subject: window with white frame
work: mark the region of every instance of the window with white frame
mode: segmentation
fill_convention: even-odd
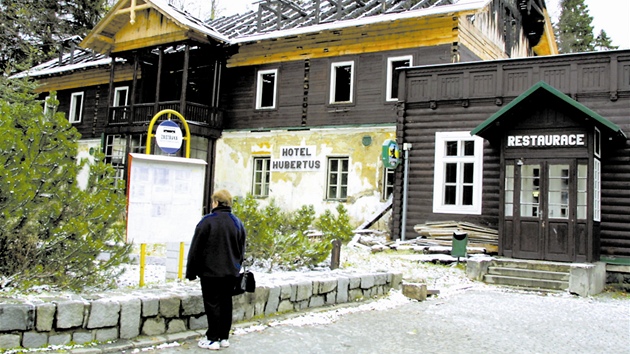
[[[46,117],[54,115],[56,112],[57,105],[56,107],[55,103],[56,99],[56,95],[49,95],[45,97],[44,103],[43,112]]]
[[[327,188],[326,199],[343,200],[347,199],[348,185],[349,161],[349,157],[328,157],[327,180]]]
[[[412,55],[407,55],[409,56],[404,56],[388,58],[387,67],[387,76],[386,99],[388,101],[397,101],[398,97],[398,88],[399,74],[396,69],[405,67],[409,67],[413,65],[412,60]]]
[[[126,121],[126,108],[125,108],[128,104],[128,98],[129,86],[124,86],[122,87],[116,87],[115,89],[114,96],[113,107],[122,107],[114,110],[113,115],[113,121]]]
[[[381,196],[382,200],[386,200],[393,194],[394,188],[394,182],[395,170],[393,169],[388,168],[384,168],[383,182],[382,189],[382,194]]]
[[[72,92],[70,105],[69,120],[70,123],[77,123],[81,122],[82,117],[84,92],[77,92],[73,93]]]
[[[119,183],[124,183],[125,179],[125,171],[127,152],[127,147],[129,144],[129,153],[144,153],[146,150],[146,134],[135,134],[130,136],[126,136],[117,134],[115,135],[107,135],[105,141],[105,161],[113,166],[116,171],[115,180],[115,185],[119,186]]]
[[[353,103],[354,62],[352,61],[347,61],[345,62],[337,62],[331,64],[330,91],[330,104],[341,103]]]
[[[273,69],[269,70],[264,70],[258,71],[257,80],[256,105],[256,109],[274,109],[276,106],[277,78],[277,69]]]
[[[253,162],[254,162],[253,178],[252,189],[252,195],[255,197],[269,197],[270,170],[270,165],[271,159],[268,155],[264,157],[255,157]]]
[[[483,139],[476,136],[470,136],[469,132],[437,132],[435,140],[435,160],[433,212],[438,213],[469,214],[481,214],[483,162]]]

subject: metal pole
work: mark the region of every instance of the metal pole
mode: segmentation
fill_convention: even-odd
[[[408,187],[409,165],[409,151],[412,147],[412,144],[408,143],[403,143],[404,157],[404,163],[403,200],[402,212],[401,231],[401,240],[404,241],[406,240],[406,225],[407,215],[408,193]]]

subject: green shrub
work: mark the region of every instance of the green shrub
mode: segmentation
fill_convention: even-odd
[[[248,194],[245,198],[236,198],[233,209],[234,213],[243,221],[248,233],[246,253],[246,258],[258,264],[266,264],[270,269],[276,266],[288,269],[313,266],[323,262],[328,258],[332,247],[331,241],[336,238],[347,240],[353,235],[346,210],[341,204],[337,208],[337,217],[327,211],[320,219],[316,220],[313,206],[302,206],[299,210],[292,212],[283,212],[272,199],[267,207],[261,208],[257,200]],[[318,239],[311,239],[308,235],[308,231],[315,225],[322,230],[323,237]]]
[[[90,165],[90,174],[87,187],[82,189],[78,186],[77,175],[85,163],[76,161],[79,134],[62,113],[43,115],[42,105],[29,93],[32,88],[29,83],[18,80],[0,80],[0,130],[4,133],[0,143],[0,248],[0,289],[7,288],[27,289],[33,286],[45,286],[51,288],[80,290],[86,286],[105,288],[113,285],[120,270],[119,265],[128,260],[130,246],[124,244],[125,232],[124,214],[125,200],[124,191],[113,184],[115,172],[112,166],[105,163],[102,153],[95,156],[95,162]],[[108,261],[95,261],[104,250],[112,254]]]

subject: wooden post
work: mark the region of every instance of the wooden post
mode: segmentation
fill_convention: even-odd
[[[332,241],[333,247],[331,253],[331,269],[335,269],[339,268],[340,264],[340,254],[341,246],[342,242],[338,239],[336,239]]]
[[[190,45],[186,43],[185,48],[184,64],[183,66],[181,90],[180,101],[180,112],[182,115],[186,115],[186,104],[187,88],[188,76],[190,56]]]
[[[155,97],[154,110],[153,114],[155,114],[161,110],[159,108],[160,96],[161,80],[163,64],[163,56],[164,50],[161,46],[159,49],[158,65],[157,72],[156,84]]]

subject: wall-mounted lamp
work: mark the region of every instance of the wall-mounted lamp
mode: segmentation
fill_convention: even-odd
[[[517,161],[517,165],[520,166],[522,166],[524,163],[522,159],[518,159]]]

